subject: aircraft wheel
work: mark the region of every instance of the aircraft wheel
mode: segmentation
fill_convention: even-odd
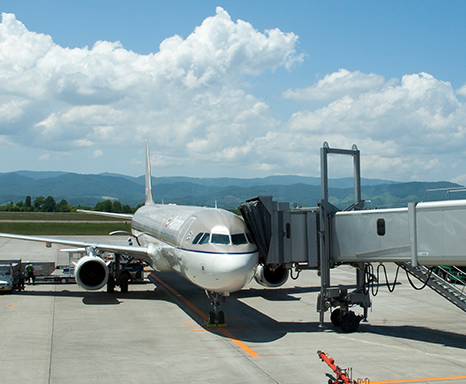
[[[107,293],[113,293],[114,291],[115,285],[115,281],[113,277],[114,276],[109,276],[107,284]]]
[[[224,312],[222,311],[220,311],[218,317],[218,324],[225,324],[225,319]]]
[[[208,318],[208,323],[211,324],[215,324],[215,314],[212,310],[211,312],[210,310]]]
[[[124,293],[128,292],[129,280],[127,276],[126,275],[122,275],[120,281],[120,290],[123,294]]]
[[[341,326],[342,330],[346,333],[350,333],[355,332],[359,329],[360,318],[355,315],[355,314],[351,312],[347,312],[341,319]]]
[[[331,315],[331,321],[334,326],[340,326],[341,324],[341,310],[342,309],[338,308],[334,310]]]

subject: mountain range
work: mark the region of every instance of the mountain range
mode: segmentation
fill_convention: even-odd
[[[234,209],[242,202],[260,195],[271,195],[278,201],[287,201],[300,206],[316,206],[321,196],[320,177],[291,176],[271,176],[263,178],[212,178],[166,177],[153,178],[152,184],[155,202],[213,206],[230,209]],[[57,202],[64,198],[72,205],[93,206],[98,202],[109,199],[116,200],[134,207],[144,202],[144,176],[136,177],[110,173],[96,174],[81,174],[61,172],[46,172],[18,171],[9,173],[0,173],[0,205],[10,202],[24,201],[25,197],[53,196]],[[361,182],[362,186],[362,199],[371,201],[371,206],[380,208],[405,206],[408,202],[445,199],[447,189],[463,187],[458,184],[447,182],[395,182],[387,180],[362,178]],[[354,202],[354,178],[329,179],[329,199],[331,203],[342,209]],[[466,193],[455,193],[455,198],[466,198]],[[430,191],[426,196],[426,190],[440,189],[440,191]]]

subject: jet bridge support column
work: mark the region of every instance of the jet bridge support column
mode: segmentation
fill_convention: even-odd
[[[370,299],[368,293],[364,291],[364,263],[355,264],[357,272],[356,278],[357,288],[355,291],[348,294],[347,290],[336,287],[332,288],[330,278],[330,268],[334,268],[334,262],[332,256],[330,233],[330,223],[331,217],[339,210],[329,202],[328,185],[328,154],[334,154],[349,155],[353,157],[354,182],[354,203],[344,210],[363,210],[364,202],[361,198],[360,157],[360,152],[355,145],[349,150],[330,148],[327,142],[324,142],[321,152],[321,194],[322,198],[319,202],[320,222],[320,229],[319,233],[320,247],[319,272],[321,277],[321,289],[317,305],[317,309],[320,314],[320,327],[323,327],[324,319],[324,313],[332,307],[339,307],[332,314],[332,322],[336,325],[341,325],[344,330],[350,332],[356,330],[359,325],[360,320],[367,317],[367,310],[370,306]],[[358,304],[364,308],[364,316],[356,316],[353,312],[348,310],[349,306],[354,304]]]

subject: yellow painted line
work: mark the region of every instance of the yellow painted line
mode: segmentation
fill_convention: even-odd
[[[453,377],[445,377],[429,378],[411,379],[399,380],[379,381],[371,381],[371,384],[383,384],[402,383],[409,383],[427,381],[436,381],[449,380],[453,380],[466,379],[466,376],[455,376]]]
[[[153,273],[150,274],[158,283],[162,285],[169,291],[177,297],[184,303],[187,305],[202,317],[202,319],[207,320],[208,316],[181,295],[167,284],[164,282]],[[244,351],[252,357],[258,357],[261,356],[242,342],[234,337],[234,335],[222,327],[215,327],[226,336],[234,343]],[[191,332],[207,332],[207,330],[194,330]]]

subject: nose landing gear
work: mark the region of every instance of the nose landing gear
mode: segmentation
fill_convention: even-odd
[[[211,327],[217,327],[226,326],[225,321],[225,316],[223,311],[219,311],[219,307],[222,302],[225,302],[226,296],[223,294],[212,292],[206,291],[206,295],[211,299],[211,305],[213,306],[213,310],[209,312],[208,320],[207,321],[206,326]]]

